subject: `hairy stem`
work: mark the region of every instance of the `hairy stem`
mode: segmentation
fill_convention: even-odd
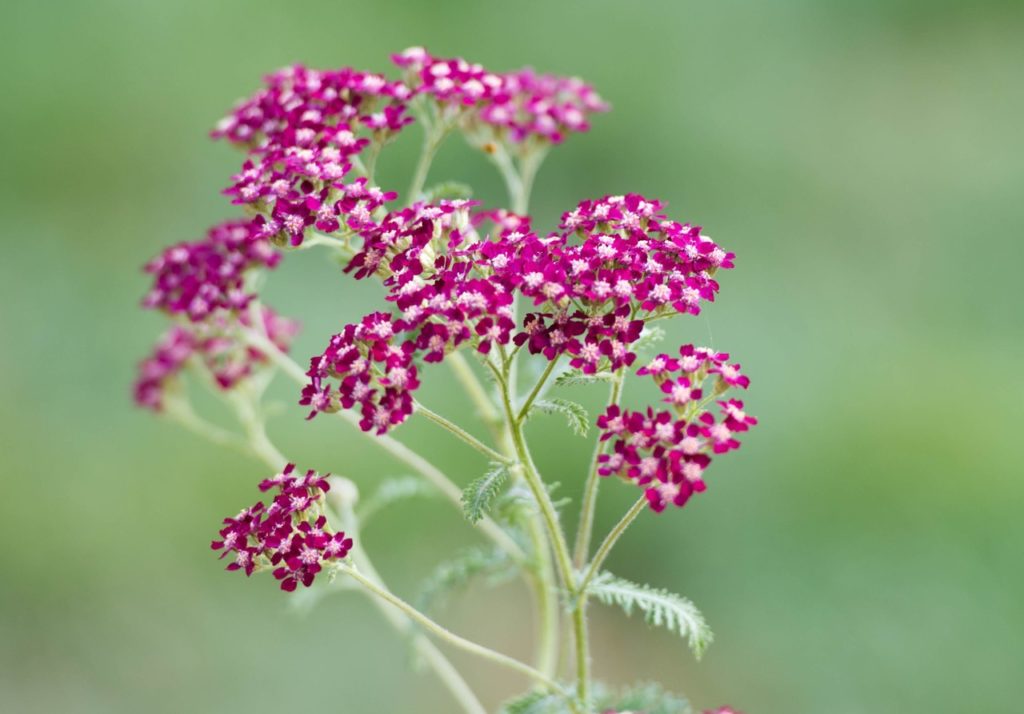
[[[424,140],[420,155],[410,184],[406,201],[408,206],[418,201],[423,191],[430,168],[437,151],[452,128],[452,124],[442,119],[425,128]]]
[[[388,621],[400,634],[411,635],[411,644],[414,649],[433,670],[467,714],[485,714],[486,710],[459,672],[445,656],[423,633],[414,629],[412,620],[379,598],[369,597],[371,601]],[[343,499],[333,500],[329,496],[328,501],[333,515],[348,534],[357,542],[350,555],[353,565],[381,588],[388,590],[387,586],[373,564],[369,556],[361,545],[360,522],[353,509],[353,503]]]
[[[417,401],[415,405],[415,411],[422,414],[426,418],[442,427],[493,461],[504,463],[510,461],[505,456],[484,444],[460,427],[449,420],[424,406]]]
[[[464,710],[469,714],[486,714],[486,710],[459,672],[441,651],[424,634],[415,634],[411,641],[414,649],[435,672]],[[388,606],[387,602],[377,598],[370,598],[378,609],[399,633],[409,634],[412,628],[412,620],[400,611]],[[386,591],[387,587],[362,549],[357,547],[352,556],[353,564],[370,580]]]
[[[550,545],[555,555],[555,562],[563,587],[571,599],[576,593],[573,569],[567,543],[558,521],[558,517],[543,481],[534,464],[525,440],[521,423],[513,409],[507,383],[502,380],[502,396],[514,446],[525,479],[540,509]],[[582,608],[577,607],[573,612],[577,667],[577,698],[583,708],[587,707],[589,680],[589,660],[585,616]]]
[[[358,431],[400,461],[404,463],[437,488],[461,511],[462,490],[436,467],[420,455],[402,443],[387,435],[377,436],[359,429],[357,417],[349,411],[345,410],[335,413],[339,418],[355,426]],[[298,384],[304,386],[307,382],[307,376],[299,365],[263,335],[251,329],[245,329],[242,334],[250,344],[268,356],[289,377]],[[482,532],[518,562],[526,562],[527,556],[515,541],[491,518],[486,517],[477,524]]]
[[[441,639],[458,648],[475,655],[526,675],[554,692],[562,692],[560,685],[533,667],[516,659],[459,636],[434,621],[394,594],[377,584],[350,565],[339,565],[337,570],[350,576],[378,597],[396,607],[411,619]]]
[[[447,356],[446,362],[449,366],[473,402],[479,415],[484,421],[492,433],[496,443],[500,443],[505,435],[504,423],[501,415],[478,378],[467,361],[460,352],[456,351]],[[511,453],[505,455],[512,457]]]
[[[528,414],[531,407],[548,379],[552,373],[558,361],[557,357],[556,359],[550,361],[534,386],[516,417],[516,422],[522,422]]]
[[[574,551],[574,564],[577,569],[581,569],[586,562],[589,552],[596,506],[596,501],[599,487],[600,477],[598,473],[600,456],[605,452],[608,442],[599,440],[596,444],[582,498],[580,517],[578,525]],[[609,406],[619,404],[622,392],[623,375],[620,370],[613,379],[608,402]]]
[[[586,588],[599,571],[614,546],[626,530],[645,508],[648,504],[646,496],[641,496],[613,528],[604,539],[589,566],[580,584],[579,590],[581,597],[585,598]]]

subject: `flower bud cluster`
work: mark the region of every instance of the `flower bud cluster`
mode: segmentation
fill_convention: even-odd
[[[227,567],[228,571],[243,570],[247,576],[258,570],[271,569],[282,590],[292,592],[301,583],[308,588],[327,563],[345,558],[354,542],[341,531],[333,532],[328,526],[323,510],[324,496],[330,488],[327,479],[310,470],[303,476],[296,475],[294,464],[288,464],[282,472],[260,483],[262,493],[277,489],[268,506],[261,501],[232,518],[226,518],[218,539],[211,542],[211,549],[221,552],[221,559],[232,554],[234,559]]]
[[[662,400],[669,408],[657,409],[652,406],[643,411],[625,410],[616,405],[610,405],[597,421],[602,441],[613,440],[611,452],[600,456],[599,474],[605,476],[617,475],[643,488],[651,509],[659,513],[670,503],[678,507],[684,506],[692,495],[706,489],[703,475],[714,455],[724,454],[741,446],[736,436],[757,424],[757,419],[745,413],[743,402],[735,399],[718,400],[719,413],[717,417],[705,408],[733,387],[747,388],[750,379],[740,373],[740,364],[729,364],[729,355],[684,344],[677,358],[662,353],[636,373],[652,377],[664,396]]]

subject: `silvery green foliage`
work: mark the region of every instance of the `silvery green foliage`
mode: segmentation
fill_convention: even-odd
[[[699,659],[714,637],[702,615],[691,601],[668,591],[634,583],[604,572],[594,578],[588,589],[589,594],[605,604],[618,606],[629,616],[635,609],[641,611],[647,624],[669,629],[686,639],[693,652]]]
[[[535,401],[530,410],[531,414],[537,411],[549,414],[559,413],[564,415],[572,431],[579,436],[586,436],[590,426],[590,416],[584,407],[576,402],[559,398]]]
[[[501,709],[502,714],[571,714],[571,710],[565,698],[557,695],[538,692],[533,692],[506,702]]]
[[[610,372],[597,372],[593,374],[586,374],[578,369],[570,369],[557,377],[554,381],[555,387],[568,386],[573,386],[591,384],[599,382],[610,382],[615,376]]]
[[[423,479],[410,476],[387,479],[381,483],[371,497],[362,502],[355,511],[361,523],[365,523],[376,513],[400,500],[417,497],[433,497],[437,495],[437,490]]]
[[[639,683],[619,692],[612,692],[599,685],[595,687],[593,702],[595,711],[638,712],[645,714],[693,714],[693,710],[689,702],[683,697],[664,690],[660,685],[652,682]]]
[[[496,462],[491,462],[489,470],[481,477],[475,480],[464,489],[462,495],[462,503],[465,516],[470,522],[475,524],[487,514],[494,500],[497,496],[503,484],[509,476],[509,468],[507,464]]]
[[[495,547],[473,547],[465,550],[454,558],[442,562],[435,569],[422,583],[414,605],[421,611],[426,612],[436,608],[449,596],[456,591],[465,587],[475,578],[483,578],[486,584],[494,586],[517,576],[516,566],[506,552]]]

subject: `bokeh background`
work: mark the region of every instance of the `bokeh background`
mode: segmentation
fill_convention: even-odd
[[[261,465],[204,443],[131,406],[129,381],[163,322],[137,307],[147,284],[138,266],[169,243],[198,237],[207,226],[234,213],[219,191],[240,160],[228,146],[208,143],[205,131],[266,72],[290,62],[386,69],[389,53],[417,43],[507,70],[521,65],[588,78],[615,108],[553,153],[538,180],[532,212],[543,227],[582,198],[633,190],[660,197],[740,256],[707,316],[674,322],[671,340],[708,343],[736,354],[755,381],[747,403],[762,420],[741,451],[715,465],[711,490],[683,511],[642,518],[609,562],[619,574],[684,592],[704,610],[718,639],[699,664],[674,637],[595,605],[597,674],[614,683],[657,678],[703,707],[728,702],[749,714],[1019,711],[1024,663],[1024,486],[1020,432],[1024,424],[1024,130],[1024,4],[893,0],[469,2],[33,2],[4,5],[0,47],[0,201],[4,242],[0,265],[0,709],[6,712],[446,712],[453,708],[439,684],[411,667],[404,647],[359,594],[341,594],[304,617],[291,612],[272,582],[224,575],[207,547],[220,518],[252,500]],[[407,595],[440,558],[477,537],[444,502],[418,500],[382,516],[364,535],[393,588]],[[312,250],[288,261],[271,279],[269,302],[306,323],[296,354],[312,354],[338,325],[366,311],[374,291],[343,278]],[[272,422],[279,440],[304,463],[351,476],[365,491],[402,469],[334,419],[305,423],[291,406]],[[457,630],[526,656],[529,613],[524,590],[512,585],[458,596],[438,616]],[[576,496],[590,447],[550,421],[535,430],[541,466]],[[457,140],[449,143],[431,176],[469,181],[488,202],[501,201],[502,189],[492,169]],[[478,458],[428,425],[413,422],[399,434],[468,482],[483,467]],[[516,677],[457,656],[492,707],[523,685]],[[454,416],[471,411],[443,377],[427,385],[424,400]],[[610,526],[635,494],[612,482],[603,489],[599,525]],[[412,129],[385,159],[384,176],[404,177],[419,139]],[[295,393],[282,384],[277,395],[291,405]]]

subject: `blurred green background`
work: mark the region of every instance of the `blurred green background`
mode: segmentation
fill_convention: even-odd
[[[430,675],[412,671],[401,644],[362,597],[343,593],[307,617],[291,614],[273,583],[225,575],[207,547],[221,517],[252,501],[264,467],[205,443],[132,407],[128,385],[163,321],[137,308],[147,284],[138,266],[169,243],[196,237],[233,210],[219,193],[241,158],[205,137],[207,129],[266,72],[290,62],[385,69],[389,53],[417,43],[505,70],[523,65],[588,78],[615,108],[551,155],[537,182],[533,212],[543,227],[582,198],[633,190],[660,197],[740,257],[707,317],[677,320],[670,337],[731,350],[754,380],[747,404],[762,420],[741,451],[715,465],[711,490],[683,511],[643,518],[615,552],[611,570],[688,594],[708,616],[718,639],[700,664],[672,637],[595,605],[596,673],[614,683],[656,678],[704,707],[728,702],[749,714],[1019,711],[1024,667],[1024,486],[1020,432],[1024,424],[1024,247],[1024,4],[944,1],[490,2],[22,2],[5,3],[0,58],[2,256],[0,260],[0,542],[0,710],[7,712],[445,712],[451,700]],[[407,595],[441,557],[477,537],[445,503],[403,504],[363,536],[393,588]],[[343,279],[312,250],[287,261],[271,280],[269,302],[306,323],[297,356],[317,352],[333,329],[367,310],[374,290]],[[381,477],[404,472],[356,434],[329,419],[306,424],[294,406],[272,422],[286,450],[305,464],[350,475],[368,492]],[[514,585],[459,596],[439,617],[457,630],[526,657],[529,611],[524,590]],[[542,468],[576,496],[590,447],[552,421],[534,429]],[[449,143],[431,176],[469,181],[489,203],[502,200],[501,187],[492,169],[456,140]],[[399,433],[467,482],[483,468],[478,457],[415,420]],[[490,706],[522,687],[521,679],[457,655]],[[629,504],[634,491],[610,482],[603,491],[598,524],[606,529]],[[402,177],[419,139],[413,128],[385,159],[385,176]],[[426,386],[423,400],[454,416],[471,410],[439,382]]]

